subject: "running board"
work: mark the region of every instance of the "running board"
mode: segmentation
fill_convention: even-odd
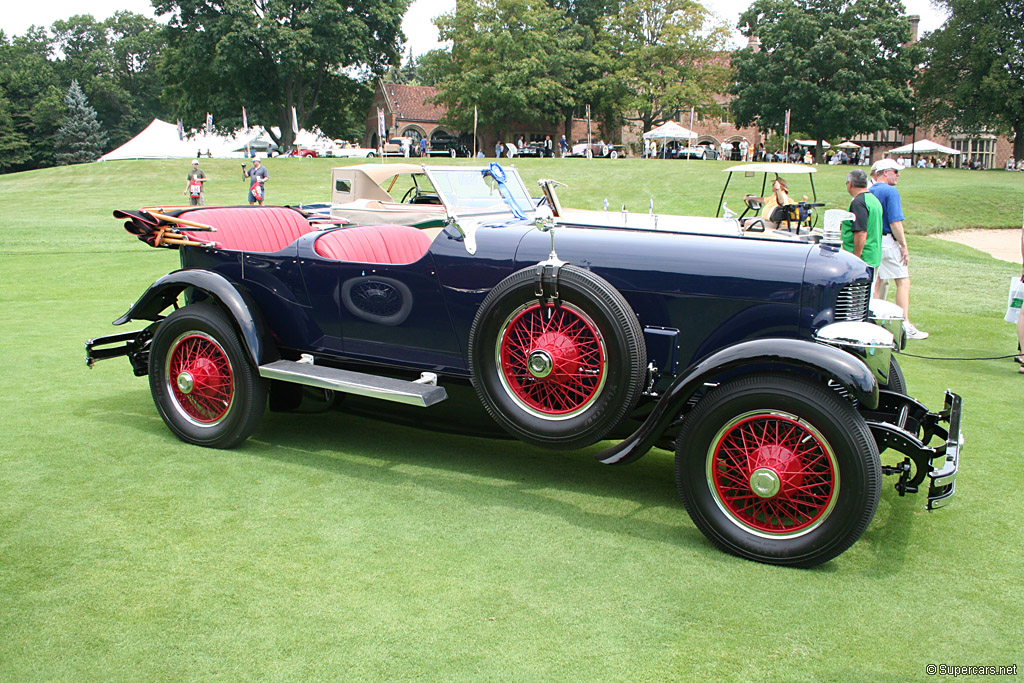
[[[426,382],[436,382],[436,377],[424,372],[425,377],[413,382],[352,371],[285,360],[280,360],[259,367],[259,374],[265,378],[294,383],[422,407],[428,407],[447,399],[446,389]]]

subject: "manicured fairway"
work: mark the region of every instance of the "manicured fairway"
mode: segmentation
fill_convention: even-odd
[[[150,398],[147,378],[135,378],[124,358],[85,368],[83,341],[116,330],[110,325],[153,280],[178,266],[176,252],[148,248],[123,231],[111,210],[180,203],[188,160],[105,163],[0,176],[0,681],[243,680],[305,681],[925,681],[927,664],[1024,665],[1022,527],[1024,380],[1008,360],[954,361],[901,357],[912,395],[936,408],[948,386],[964,396],[966,442],[956,500],[942,511],[927,513],[921,495],[900,499],[887,479],[876,518],[860,541],[838,559],[811,571],[773,568],[721,554],[693,527],[675,493],[671,453],[657,450],[629,467],[605,467],[592,461],[600,446],[569,454],[543,451],[509,440],[486,440],[398,426],[336,410],[268,413],[254,437],[232,452],[181,444],[165,429]],[[911,170],[900,178],[911,230],[914,320],[933,336],[906,349],[913,354],[943,357],[996,356],[1015,352],[1013,327],[1002,321],[1008,279],[1021,267],[924,234],[952,227],[1018,227],[1024,202],[1024,173]],[[714,213],[727,163],[714,162],[542,160],[518,163],[528,181],[548,176],[570,184],[561,194],[566,205],[646,212],[653,197],[656,212]],[[328,200],[330,160],[270,160],[269,202]],[[241,203],[246,190],[236,161],[207,161],[209,203]],[[844,167],[830,167],[816,174],[819,199],[845,209]]]

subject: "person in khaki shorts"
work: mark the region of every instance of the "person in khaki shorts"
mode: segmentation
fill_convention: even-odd
[[[903,225],[904,218],[899,191],[895,187],[898,181],[900,171],[905,170],[902,165],[891,159],[884,159],[875,163],[871,168],[871,175],[874,182],[869,191],[878,199],[882,206],[883,214],[882,257],[877,274],[874,294],[876,298],[884,298],[888,280],[895,280],[896,288],[896,304],[902,308],[904,313],[904,328],[908,339],[926,339],[930,334],[917,328],[911,321],[909,313],[909,299],[910,281],[908,265],[909,261],[909,252]]]

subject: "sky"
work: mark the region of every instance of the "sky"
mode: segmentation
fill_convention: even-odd
[[[20,2],[16,0],[5,0],[5,7],[0,16],[0,27],[8,38],[24,34],[32,24],[48,27],[56,20],[69,18],[75,14],[92,14],[95,19],[102,20],[121,10],[126,10],[153,17],[153,11],[149,0],[90,0],[86,3],[76,0],[47,0],[43,2]],[[408,40],[406,51],[411,47],[413,55],[419,55],[438,46],[436,29],[431,21],[435,16],[453,9],[456,0],[414,0],[403,22],[403,28]],[[931,4],[931,0],[903,0],[908,14],[919,14],[922,18],[920,29],[922,34],[938,28],[946,16]],[[751,0],[704,0],[705,6],[730,24],[735,25],[741,12],[749,6]],[[738,33],[734,35],[735,47],[743,44],[743,38]]]

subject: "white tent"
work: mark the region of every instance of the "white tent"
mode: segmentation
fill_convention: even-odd
[[[155,118],[143,131],[119,147],[101,156],[100,161],[139,159],[190,158],[211,156],[217,158],[244,158],[245,143],[249,140],[270,140],[262,127],[254,127],[247,135],[240,130],[228,135],[209,134],[192,131],[183,140],[179,138],[177,126]],[[310,147],[322,138],[321,133],[301,130],[294,141],[297,146]],[[267,142],[260,147],[255,147],[253,151],[267,151]]]
[[[922,139],[911,144],[905,145],[888,151],[886,154],[894,154],[898,155],[909,154],[931,154],[936,153],[952,155],[960,155],[960,151],[926,139]]]
[[[675,140],[689,140],[699,138],[698,134],[684,127],[673,121],[669,121],[664,124],[654,128],[643,134],[643,139],[648,140],[666,141]]]
[[[232,152],[235,141],[233,136],[198,133],[180,140],[176,125],[155,118],[144,130],[119,147],[101,156],[100,161],[136,159],[183,158],[196,158],[198,154],[204,156],[225,157],[239,156]]]
[[[814,147],[817,145],[817,141],[813,140],[794,140],[795,143],[803,147]],[[831,147],[830,143],[822,140],[822,145],[823,149],[828,149]]]

